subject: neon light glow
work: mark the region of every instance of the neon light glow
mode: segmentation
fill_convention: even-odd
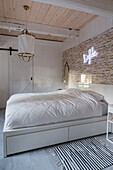
[[[93,46],[92,45],[91,49],[88,50],[88,56],[87,54],[83,54],[83,61],[84,59],[83,63],[87,63],[88,61],[88,64],[91,64],[92,57],[93,58],[95,57],[98,56],[98,52],[96,50],[95,51]]]

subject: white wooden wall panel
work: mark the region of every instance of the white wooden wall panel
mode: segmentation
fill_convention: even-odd
[[[9,95],[8,92],[8,52],[4,51],[0,51],[0,109],[1,107],[4,108]]]
[[[24,93],[33,92],[33,90],[32,86],[33,86],[31,78],[32,76],[32,61],[28,62],[30,63],[25,63],[19,59],[18,54],[17,56],[17,52],[13,52],[11,56],[10,57],[10,61],[9,65],[10,69],[10,95],[12,95],[16,93]]]
[[[7,99],[8,101],[9,95],[9,52],[7,51],[0,51],[0,108],[5,108],[6,104]],[[2,37],[0,37],[0,48],[9,48],[12,44],[12,42],[7,40],[8,39],[2,39]]]

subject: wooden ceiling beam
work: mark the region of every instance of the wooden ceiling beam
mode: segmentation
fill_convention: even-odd
[[[113,0],[33,0],[31,1],[35,1],[48,4],[57,6],[67,8],[81,11],[93,14],[102,16],[113,17]]]
[[[39,34],[34,34],[35,38],[35,39],[46,40],[59,42],[63,42],[66,38],[62,37],[47,35]],[[4,37],[8,36],[12,37],[10,36],[15,37],[19,37],[17,36],[21,33],[19,31],[15,31],[11,30],[10,33],[8,29],[1,29],[0,27],[0,38],[1,40],[1,36],[6,36]]]
[[[27,22],[27,27],[29,31],[29,32],[39,34],[48,35],[62,37],[66,37],[64,38],[71,37],[78,37],[79,33],[79,30],[73,30],[72,28],[72,30],[65,28],[58,27],[46,25],[40,24],[35,23]],[[0,28],[3,29],[7,29],[15,31],[21,31],[26,28],[26,25],[24,21],[23,21],[12,19],[5,18],[5,19],[1,17],[0,18]]]

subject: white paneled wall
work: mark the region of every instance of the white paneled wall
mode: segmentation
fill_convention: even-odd
[[[5,105],[9,95],[9,91],[8,82],[9,81],[8,74],[8,61],[7,52],[1,51],[0,52],[0,108],[3,107],[5,107]]]
[[[32,75],[32,61],[31,61],[28,63],[26,63],[20,60],[17,54],[17,52],[13,52],[11,56],[10,57],[9,65],[10,69],[10,77],[9,75],[10,83],[10,95],[12,95],[16,93],[22,93],[33,92],[33,83],[31,79]]]
[[[46,41],[36,40],[35,47],[35,56],[33,61],[29,63],[24,63],[20,61],[17,55],[17,52],[13,52],[11,56],[10,57],[9,51],[0,51],[0,99],[0,108],[1,108],[5,107],[7,99],[8,99],[10,95],[12,95],[16,93],[37,92],[47,92],[55,90],[62,87],[62,53],[61,46],[62,48],[62,43]],[[0,36],[0,47],[5,48],[10,48],[8,47],[17,48],[17,38]],[[30,80],[32,76],[33,80]]]
[[[0,51],[0,108],[4,108],[6,104],[6,102],[9,97],[9,87],[10,89],[9,84],[9,52],[7,51]],[[9,48],[12,44],[12,42],[7,40],[8,39],[3,39],[0,35],[0,48]]]

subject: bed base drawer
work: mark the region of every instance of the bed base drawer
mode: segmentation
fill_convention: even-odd
[[[106,121],[101,121],[103,122],[97,122],[86,124],[81,125],[77,126],[76,125],[74,126],[69,127],[69,141],[78,139],[92,136],[105,133],[106,131]]]
[[[11,136],[7,137],[6,144],[7,151],[7,155],[10,155],[15,153],[20,152],[26,151],[47,146],[68,141],[68,128],[66,127],[64,128],[49,130],[38,132],[27,134],[22,134],[14,136]]]

